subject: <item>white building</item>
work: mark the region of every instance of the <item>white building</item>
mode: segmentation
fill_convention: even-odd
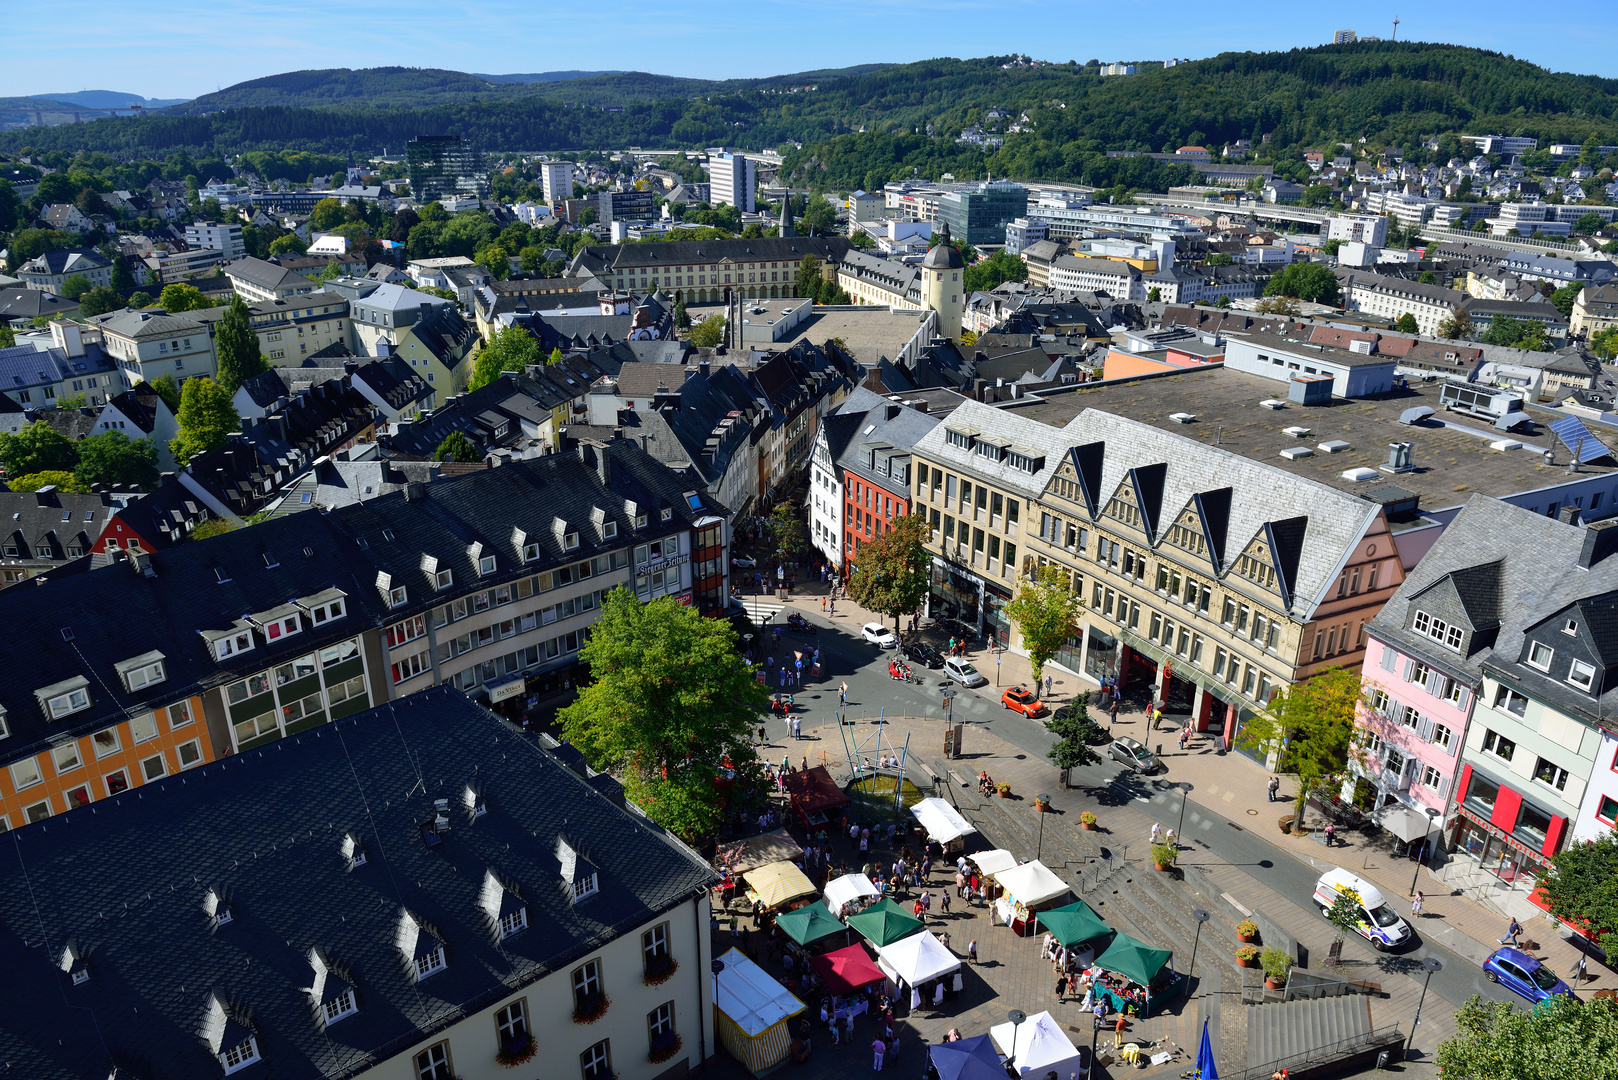
[[[185,240],[190,247],[210,249],[222,253],[222,258],[237,259],[246,255],[242,226],[238,223],[218,224],[202,222],[188,225],[185,229]]]
[[[1051,265],[1049,283],[1053,289],[1075,292],[1084,291],[1101,291],[1118,300],[1144,300],[1146,296],[1141,273],[1127,263],[1106,259],[1089,258],[1068,255],[1057,258]]]
[[[712,205],[730,204],[745,213],[755,212],[754,192],[756,179],[756,168],[753,160],[742,155],[729,153],[710,155],[708,164]]]
[[[1328,220],[1328,231],[1327,238],[1348,242],[1359,242],[1379,247],[1386,246],[1387,218],[1379,215],[1348,215],[1332,215]]]
[[[541,180],[546,201],[553,206],[564,199],[573,197],[574,167],[571,162],[545,162],[540,165]]]

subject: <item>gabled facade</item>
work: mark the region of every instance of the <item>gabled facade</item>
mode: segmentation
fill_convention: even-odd
[[[138,493],[112,495],[108,493],[77,494],[59,491],[51,485],[34,492],[0,492],[0,588],[10,587],[46,571],[91,555],[116,512],[141,497]]]
[[[316,283],[288,268],[252,257],[246,257],[226,265],[225,273],[235,291],[250,303],[306,296],[315,293],[319,287]]]
[[[856,428],[835,463],[842,473],[842,540],[839,565],[858,564],[860,547],[890,530],[894,521],[910,513],[914,444],[939,422],[936,418],[894,402],[887,401],[855,417]],[[844,419],[847,413],[840,412],[836,419]]]

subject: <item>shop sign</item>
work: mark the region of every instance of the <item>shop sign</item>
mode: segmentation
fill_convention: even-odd
[[[693,593],[690,589],[678,595],[677,598],[682,605],[691,606],[693,602]]]
[[[496,703],[522,694],[525,689],[525,679],[519,674],[497,683],[490,683],[487,687],[491,703]]]
[[[1528,856],[1534,861],[1543,865],[1549,865],[1541,853],[1527,846],[1488,821],[1482,818],[1459,803],[1456,808],[1461,816],[1478,828],[1483,830],[1512,848]]]
[[[639,576],[666,569],[666,568],[683,564],[689,561],[689,555],[679,554],[670,557],[638,564],[635,569],[635,574]]]

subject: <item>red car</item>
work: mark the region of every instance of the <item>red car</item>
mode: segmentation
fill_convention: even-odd
[[[1021,686],[1014,686],[1003,693],[1001,700],[1003,707],[1018,711],[1029,717],[1045,716],[1049,711],[1043,702],[1038,699],[1033,693]]]

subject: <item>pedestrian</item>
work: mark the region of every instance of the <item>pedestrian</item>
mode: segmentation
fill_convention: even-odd
[[[1059,973],[1056,980],[1055,992],[1058,1003],[1064,1002],[1068,985],[1068,979],[1066,973]]]
[[[1052,692],[1053,680],[1051,676],[1047,674],[1044,678],[1045,696],[1048,700]]]
[[[874,1071],[881,1071],[883,1067],[886,1045],[880,1037],[874,1040],[872,1044],[872,1049],[874,1056]]]
[[[1152,713],[1152,730],[1156,731],[1164,713],[1163,707],[1159,704],[1154,709]]]
[[[765,725],[761,724],[758,731],[758,736],[760,745],[767,745],[767,734]]]
[[[1175,829],[1170,828],[1166,832],[1164,842],[1168,847],[1177,848],[1177,835]]]
[[[1269,780],[1267,787],[1268,801],[1272,803],[1277,801],[1277,796],[1280,786],[1280,782],[1277,776],[1272,775]]]
[[[1119,700],[1115,695],[1109,708],[1109,727],[1116,722],[1119,710]]]
[[[845,707],[847,703],[848,686],[845,680],[841,685],[839,693],[840,695],[840,707]]]
[[[794,716],[792,719],[792,732],[794,740],[801,741],[802,737],[801,732],[801,718]]]
[[[1498,940],[1497,944],[1510,944],[1515,947],[1518,944],[1517,939],[1523,930],[1515,917],[1511,917],[1504,936]]]
[[[827,613],[827,598],[823,596],[821,604],[823,614]]]
[[[1179,736],[1179,747],[1181,751],[1185,751],[1190,734],[1190,728],[1187,726],[1181,729]]]
[[[1580,986],[1586,977],[1588,957],[1582,953],[1574,969],[1572,982],[1574,986]]]
[[[1093,1011],[1096,1023],[1095,1026],[1099,1029],[1104,1019],[1106,1012],[1106,1003],[1104,998],[1098,996],[1094,1006]]]
[[[941,892],[940,897],[942,914],[949,915],[951,908],[951,901],[949,892],[946,890]]]
[[[1161,839],[1161,834],[1162,826],[1158,823],[1153,823],[1150,835],[1150,842],[1155,845],[1159,843]]]
[[[1324,833],[1325,844],[1329,847],[1333,846],[1335,838],[1335,823],[1329,821],[1325,828]]]
[[[1114,1026],[1115,1034],[1115,1049],[1121,1048],[1123,1040],[1123,1036],[1126,1026],[1126,1018],[1121,1011]]]
[[[958,869],[955,880],[956,882],[956,896],[964,899],[966,884],[966,878],[964,872]]]
[[[1042,960],[1050,960],[1054,939],[1053,935],[1048,932],[1042,937],[1041,951],[1040,956]]]
[[[978,961],[977,950],[977,943],[974,937],[969,943],[967,950],[968,959],[970,964],[976,965]]]

